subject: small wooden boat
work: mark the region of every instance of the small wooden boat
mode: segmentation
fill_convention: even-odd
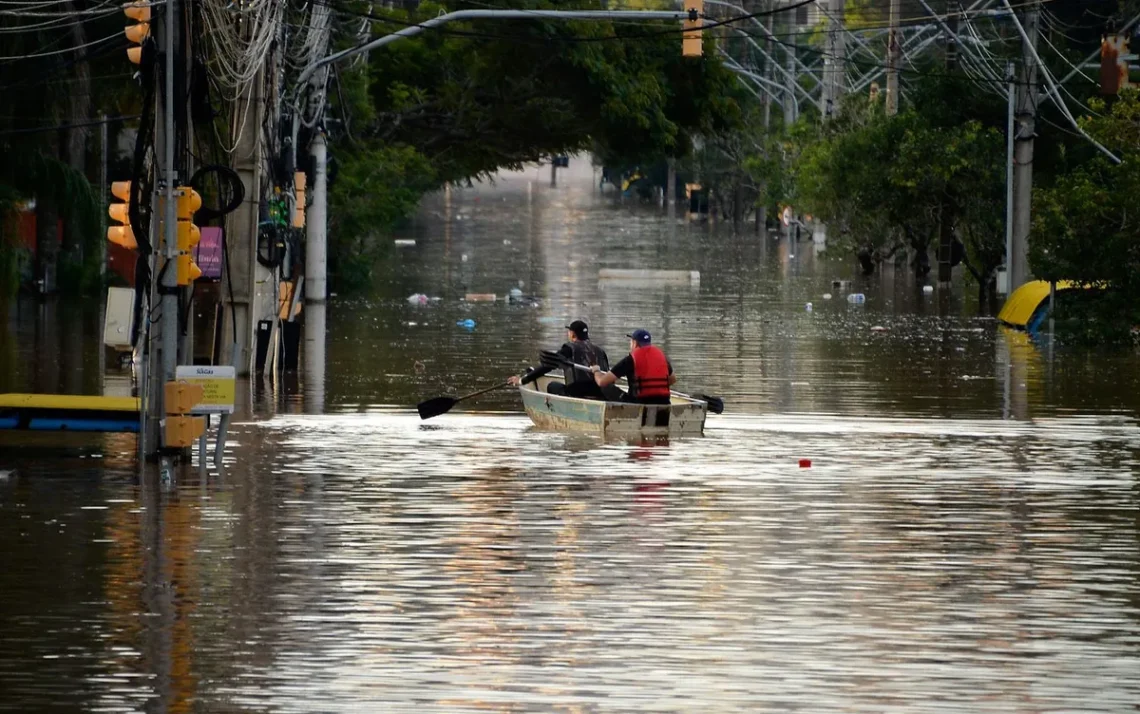
[[[559,431],[592,432],[605,436],[667,436],[674,437],[702,435],[708,409],[708,403],[673,391],[671,405],[643,405],[620,402],[607,402],[549,394],[546,389],[550,383],[563,381],[560,376],[547,375],[519,388],[524,407],[532,422],[539,428]]]

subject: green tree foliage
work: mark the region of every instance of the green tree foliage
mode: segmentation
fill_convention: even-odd
[[[334,152],[341,167],[330,213],[334,218],[332,268],[343,276],[367,271],[347,264],[374,258],[374,236],[414,209],[416,197],[443,184],[488,176],[497,170],[591,148],[606,164],[635,164],[691,153],[693,137],[729,131],[739,122],[736,79],[713,58],[682,58],[678,23],[519,20],[457,23],[372,51],[365,71],[344,72],[334,104],[345,107],[351,129],[335,136]],[[424,2],[413,11],[389,11],[390,24],[376,23],[374,35],[383,35],[455,8]],[[504,2],[502,7],[571,9],[564,4],[537,2]],[[342,185],[363,178],[369,182],[370,191]]]
[[[917,255],[916,270],[925,273],[927,252],[936,241],[944,218],[952,223],[955,236],[967,247],[969,267],[980,285],[987,286],[1003,257],[1004,139],[1001,131],[983,122],[986,112],[963,102],[961,83],[932,79],[915,92],[919,97],[913,105],[894,117],[886,117],[881,106],[861,97],[849,98],[837,116],[815,133],[801,133],[798,139],[802,146],[793,168],[796,195],[802,209],[819,216],[835,227],[833,245],[842,249],[859,248],[889,257],[905,246]]]
[[[1140,214],[1135,198],[1140,194],[1140,91],[1129,89],[1110,105],[1101,100],[1090,100],[1090,106],[1098,115],[1081,120],[1086,131],[1124,160],[1119,166],[1103,156],[1098,156],[1055,178],[1053,184],[1035,189],[1033,234],[1030,249],[1030,267],[1039,278],[1049,280],[1072,280],[1085,285],[1106,289],[1106,295],[1094,301],[1084,301],[1078,306],[1082,336],[1088,339],[1126,340],[1129,327],[1140,323]]]

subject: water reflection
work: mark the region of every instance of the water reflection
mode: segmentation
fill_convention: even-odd
[[[975,317],[969,300],[925,295],[902,268],[865,278],[801,245],[790,259],[786,238],[737,235],[616,204],[567,171],[552,191],[531,172],[433,198],[380,273],[376,294],[306,307],[302,366],[288,380],[244,383],[224,471],[184,469],[169,485],[134,473],[132,436],[0,434],[0,707],[21,711],[320,711],[461,712],[1126,710],[1140,700],[1140,542],[1135,359],[1055,353],[1053,363],[1022,336]],[[535,430],[506,390],[424,423],[405,407],[426,397],[492,385],[562,339],[565,322],[584,317],[615,358],[631,325],[652,329],[689,389],[721,394],[729,407],[700,440],[615,441]],[[8,389],[109,390],[92,352],[93,319],[14,303],[0,349]],[[640,267],[701,271],[700,286],[599,282],[598,269]],[[539,303],[462,302],[467,292],[505,292],[518,284]],[[415,291],[442,298],[425,306],[404,300]],[[82,359],[59,352],[78,339]],[[847,302],[850,291],[867,295],[863,306]]]

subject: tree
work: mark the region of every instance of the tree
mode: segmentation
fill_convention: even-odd
[[[1098,156],[1057,177],[1052,184],[1035,190],[1033,231],[1030,246],[1030,265],[1035,274],[1046,281],[1073,280],[1085,286],[1105,288],[1105,293],[1083,307],[1078,316],[1085,324],[1078,327],[1084,338],[1095,341],[1128,339],[1130,328],[1140,322],[1140,224],[1135,199],[1140,193],[1140,91],[1129,89],[1110,105],[1102,100],[1090,100],[1090,108],[1099,115],[1085,118],[1080,121],[1087,132],[1122,158],[1124,163],[1117,165],[1103,156]]]
[[[690,154],[694,137],[728,131],[739,122],[736,79],[711,56],[697,60],[681,57],[678,23],[573,22],[523,20],[455,24],[392,44],[371,54],[366,72],[343,73],[343,95],[334,99],[352,129],[333,137],[333,149],[340,158],[341,176],[332,194],[332,216],[343,216],[333,233],[333,270],[347,256],[374,257],[369,238],[412,210],[419,195],[443,185],[491,175],[495,171],[591,148],[605,164],[634,164]],[[425,1],[412,12],[387,11],[390,24],[376,23],[375,34],[385,34],[453,8]],[[373,181],[372,192],[343,186],[347,180]],[[568,9],[564,5],[527,2],[524,6]],[[360,270],[340,264],[341,274]]]

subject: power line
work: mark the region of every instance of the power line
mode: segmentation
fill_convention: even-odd
[[[24,134],[39,133],[76,128],[80,128],[112,123],[120,121],[126,121],[138,119],[141,115],[131,115],[127,116],[110,117],[100,120],[95,120],[87,122],[21,129],[0,131],[0,136],[7,136]]]

